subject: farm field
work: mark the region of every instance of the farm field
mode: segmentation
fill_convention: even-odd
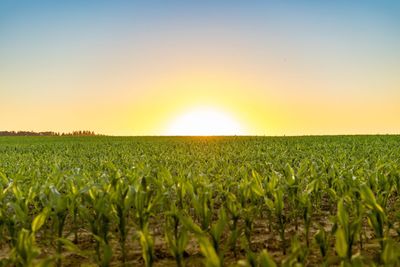
[[[400,136],[382,136],[251,137],[0,137],[0,266],[222,266],[400,266]]]

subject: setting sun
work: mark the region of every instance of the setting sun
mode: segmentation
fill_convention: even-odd
[[[188,111],[174,119],[168,127],[166,134],[174,136],[179,135],[198,136],[221,135],[240,135],[244,134],[242,127],[234,118],[227,113],[223,111],[213,108],[205,107],[201,107]]]

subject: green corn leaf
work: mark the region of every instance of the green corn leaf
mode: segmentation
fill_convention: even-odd
[[[327,253],[328,246],[327,242],[326,233],[324,229],[322,227],[315,235],[315,237],[314,237],[320,249],[320,251],[323,257],[325,257]]]
[[[75,244],[69,240],[65,238],[60,238],[56,240],[60,241],[63,245],[63,247],[69,251],[74,253],[75,254],[83,256],[88,256],[88,255],[87,251],[86,253],[82,250]]]
[[[382,260],[385,265],[389,265],[398,266],[400,263],[400,247],[398,243],[391,239],[390,239],[386,241],[384,250],[383,251],[381,256]]]
[[[365,184],[363,184],[360,188],[360,190],[361,198],[369,205],[373,207],[376,203],[376,199],[371,189]]]
[[[48,211],[46,209],[44,210],[34,218],[34,219],[31,226],[33,232],[37,232],[43,225],[45,222],[48,215]]]
[[[348,216],[348,214],[344,206],[343,199],[341,199],[340,201],[339,199],[337,215],[338,217],[339,223],[343,226],[347,225],[348,221],[349,221]]]
[[[258,258],[259,266],[262,267],[277,267],[276,263],[274,261],[271,256],[270,256],[266,250],[264,250],[259,254]]]
[[[193,221],[190,217],[183,216],[182,215],[180,219],[183,224],[188,229],[194,233],[198,235],[202,235],[203,233],[202,229],[196,224]]]
[[[200,248],[201,251],[205,258],[205,266],[208,267],[219,267],[221,266],[221,262],[215,250],[210,242],[206,237],[202,236],[201,236],[197,239],[199,240]]]
[[[341,227],[337,229],[336,234],[336,238],[335,247],[336,251],[341,258],[345,258],[347,255],[348,245],[346,239],[344,230]]]

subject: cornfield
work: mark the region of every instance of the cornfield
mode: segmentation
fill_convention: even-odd
[[[211,266],[400,266],[400,136],[326,136],[322,137],[0,137],[0,266]]]

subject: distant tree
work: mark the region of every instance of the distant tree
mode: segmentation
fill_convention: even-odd
[[[94,131],[84,130],[80,130],[78,131],[74,131],[69,133],[59,132],[45,131],[41,132],[27,131],[0,131],[0,136],[97,136],[100,134],[96,134]]]

